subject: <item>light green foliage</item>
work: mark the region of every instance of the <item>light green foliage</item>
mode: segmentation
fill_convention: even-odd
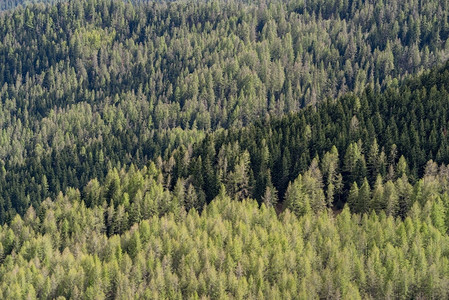
[[[210,203],[200,215],[194,210],[177,218],[171,213],[163,217],[155,216],[138,224],[118,235],[105,236],[100,226],[95,226],[95,215],[105,209],[101,206],[86,208],[77,201],[64,196],[44,208],[44,214],[55,218],[58,222],[70,216],[70,235],[64,239],[55,238],[68,230],[64,224],[51,234],[43,225],[44,221],[27,218],[26,222],[17,216],[11,224],[0,228],[1,253],[4,258],[0,268],[0,298],[16,300],[19,295],[74,298],[81,297],[100,299],[104,297],[135,298],[147,297],[150,292],[153,298],[180,299],[193,297],[218,299],[227,298],[285,298],[301,295],[307,298],[341,297],[347,299],[399,297],[403,298],[428,297],[447,298],[447,254],[449,250],[449,237],[434,226],[441,226],[441,201],[429,202],[429,217],[399,220],[381,214],[361,218],[345,208],[337,217],[325,210],[317,213],[305,212],[299,219],[287,210],[278,217],[273,208],[261,207],[254,200],[234,201],[224,194]],[[31,222],[38,222],[36,231]]]
[[[428,114],[433,120],[421,123],[424,113],[443,106],[424,101],[418,106],[400,102],[415,98],[403,91],[397,96],[392,94],[410,74],[419,73],[446,60],[448,56],[447,41],[449,25],[444,3],[426,0],[417,10],[415,1],[372,2],[368,1],[274,0],[267,4],[260,1],[228,1],[206,2],[94,0],[59,1],[53,5],[34,2],[54,3],[53,0],[0,0],[0,11],[23,3],[27,6],[5,11],[0,16],[0,186],[5,199],[0,201],[0,222],[10,221],[15,213],[23,214],[31,203],[36,207],[48,197],[53,197],[70,187],[81,189],[94,177],[102,184],[109,170],[133,164],[141,168],[150,160],[160,157],[169,162],[174,149],[202,140],[207,132],[223,129],[240,128],[258,121],[298,111],[350,93],[352,107],[345,104],[319,111],[316,125],[309,119],[298,128],[302,137],[289,150],[278,153],[272,147],[290,143],[290,136],[272,142],[268,135],[260,138],[266,142],[262,160],[255,160],[250,150],[251,162],[266,164],[249,173],[249,188],[241,187],[240,199],[250,195],[261,201],[267,185],[266,178],[256,178],[256,173],[271,169],[273,183],[282,202],[288,184],[307,168],[317,154],[325,160],[321,166],[327,206],[341,205],[341,191],[355,181],[360,185],[365,176],[372,185],[379,172],[385,178],[385,167],[392,171],[389,180],[406,173],[415,179],[420,176],[422,164],[431,159],[440,163],[447,160],[447,144],[440,145],[445,129],[444,107],[437,114]],[[205,189],[192,182],[199,197],[207,202],[215,198],[220,182],[212,175],[215,159],[203,157],[204,170],[210,181],[204,179]],[[189,178],[170,162],[164,167],[164,183],[172,188],[180,177]],[[445,99],[439,84],[448,81],[429,78],[429,90],[416,96]],[[367,85],[375,94],[386,89],[397,105],[392,109],[369,92],[364,96]],[[407,161],[386,158],[394,142]],[[402,116],[403,107],[409,108],[405,122],[387,114]],[[184,170],[188,170],[189,159],[196,152],[186,151]],[[334,165],[336,155],[347,159],[343,165]],[[234,179],[242,180],[240,164]],[[403,162],[408,164],[412,175],[406,172]]]
[[[287,189],[285,203],[287,208],[294,212],[296,215],[301,216],[306,214],[312,211],[316,212],[320,211],[324,209],[326,204],[325,200],[324,193],[320,185],[319,181],[311,176],[310,172],[305,173],[307,174],[301,175],[292,183],[290,183]]]
[[[0,13],[0,299],[444,299],[449,298],[449,179],[447,130],[449,66],[426,70],[448,58],[448,8],[437,1],[408,1],[293,1],[169,1],[73,0],[51,5],[31,5]],[[26,2],[22,0],[0,1],[0,10]]]

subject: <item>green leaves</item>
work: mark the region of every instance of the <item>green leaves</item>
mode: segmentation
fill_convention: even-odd
[[[247,298],[256,295],[277,295],[282,298],[303,293],[312,298],[336,295],[359,298],[406,295],[413,298],[422,295],[447,296],[445,254],[449,249],[449,239],[445,231],[447,222],[446,203],[438,198],[430,199],[422,209],[418,201],[406,219],[387,217],[384,213],[364,215],[351,214],[347,208],[336,215],[325,209],[324,192],[319,199],[316,190],[319,184],[312,166],[311,170],[293,182],[289,188],[288,200],[297,217],[287,209],[281,216],[252,200],[236,201],[227,196],[223,185],[219,196],[205,207],[200,216],[195,209],[176,217],[172,212],[162,216],[157,215],[120,230],[117,217],[123,214],[123,203],[117,208],[109,207],[103,219],[104,207],[85,208],[78,197],[61,196],[54,202],[48,202],[41,208],[46,218],[38,219],[30,209],[24,221],[18,215],[10,225],[0,227],[0,297],[7,299],[20,295],[46,295],[50,297],[113,297],[148,296],[164,298],[207,297],[236,297]],[[393,182],[389,181],[382,186],[387,213],[394,202]],[[368,184],[365,179],[360,190],[355,183],[350,196],[359,206],[365,198],[361,198]],[[113,217],[117,235],[105,236],[102,228],[107,226],[109,215]],[[321,210],[313,211],[313,204],[318,198],[321,202]],[[132,175],[121,178],[121,182],[126,182],[139,171],[134,170]],[[61,226],[51,226],[52,219]]]

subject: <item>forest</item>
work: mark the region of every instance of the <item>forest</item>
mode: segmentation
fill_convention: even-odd
[[[449,26],[449,2],[444,0],[421,1],[309,0],[246,0],[129,1],[117,0],[0,1],[0,299],[449,299]]]
[[[259,3],[207,1],[134,3],[111,0],[75,0],[51,5],[43,3],[22,6],[0,13],[0,174],[0,222],[10,221],[16,213],[24,214],[29,205],[36,207],[48,197],[53,197],[70,187],[81,189],[94,177],[103,183],[109,170],[134,165],[140,169],[150,161],[169,161],[173,151],[183,146],[187,148],[200,141],[209,133],[222,130],[242,128],[270,117],[280,117],[320,103],[344,97],[349,93],[362,95],[368,85],[374,93],[397,88],[404,79],[444,63],[449,56],[449,28],[447,3],[443,1],[399,1],[372,3],[361,1],[278,1]],[[317,152],[330,151],[329,144],[305,150],[301,167],[295,166],[281,172],[280,159],[275,157],[278,166],[270,166],[274,183],[282,197],[288,183],[307,167]],[[425,162],[438,153],[430,154],[415,153],[412,168],[415,176]],[[203,198],[210,201],[219,190],[216,182]],[[266,184],[262,182],[255,194],[259,200]],[[336,145],[342,156],[347,146]],[[363,147],[370,147],[373,141],[365,141]],[[421,124],[414,124],[414,128],[419,133]],[[185,172],[171,177],[187,177]],[[400,144],[395,137],[389,143]],[[290,162],[286,151],[285,165]]]

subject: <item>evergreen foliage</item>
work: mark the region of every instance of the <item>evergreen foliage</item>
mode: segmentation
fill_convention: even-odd
[[[351,188],[356,181],[360,196],[358,200],[351,196],[358,212],[386,210],[390,213],[405,215],[411,200],[405,195],[409,184],[413,184],[427,174],[436,174],[440,172],[439,165],[444,175],[449,158],[448,138],[446,132],[449,125],[449,104],[448,100],[449,80],[449,63],[441,68],[435,69],[395,87],[389,87],[385,92],[375,92],[369,87],[359,96],[350,93],[336,101],[328,100],[315,107],[308,107],[297,113],[280,118],[267,118],[241,129],[233,129],[208,134],[205,139],[195,145],[192,150],[181,147],[174,151],[172,155],[176,165],[170,177],[173,183],[178,178],[190,178],[197,189],[204,191],[209,201],[217,195],[220,183],[228,183],[228,192],[232,194],[236,183],[222,174],[233,174],[241,169],[241,156],[250,157],[249,164],[245,169],[249,195],[262,202],[267,187],[275,187],[280,200],[288,199],[289,183],[292,182],[290,191],[307,188],[306,183],[314,187],[307,190],[323,189],[324,201],[328,207],[342,208],[350,196]],[[189,172],[193,167],[200,168],[198,164],[215,172]],[[399,191],[392,189],[392,185],[398,185]],[[189,161],[184,160],[188,151]]]
[[[449,8],[445,1],[286,0],[260,1],[126,1],[112,0],[34,1],[0,0],[0,230],[0,299],[432,299],[449,299],[449,146],[447,132],[449,125],[449,62],[442,64],[449,56]]]
[[[278,116],[352,92],[341,104],[328,103],[320,106],[319,113],[303,112],[306,124],[302,127],[302,120],[284,119],[270,123],[276,139],[264,138],[256,141],[264,152],[257,154],[248,149],[250,164],[245,166],[243,152],[222,161],[233,174],[223,173],[212,177],[221,145],[202,156],[202,166],[184,167],[170,163],[165,165],[172,178],[168,184],[173,188],[179,176],[187,180],[190,172],[208,174],[191,182],[201,197],[209,201],[217,194],[221,182],[231,191],[238,183],[241,198],[252,194],[260,201],[269,185],[277,190],[282,201],[289,182],[305,171],[317,153],[321,159],[335,145],[340,158],[354,159],[346,166],[338,166],[321,161],[327,206],[340,199],[353,181],[360,182],[366,176],[371,186],[380,172],[384,179],[392,164],[392,144],[396,144],[410,168],[409,179],[420,177],[421,168],[429,159],[447,163],[446,146],[440,136],[446,132],[445,106],[439,102],[444,95],[444,82],[428,80],[425,95],[411,86],[412,95],[404,91],[389,96],[404,98],[385,103],[377,94],[382,89],[395,90],[400,80],[447,59],[449,28],[445,1],[391,1],[387,2],[299,0],[261,2],[225,1],[160,2],[101,0],[76,0],[25,5],[0,13],[0,171],[1,215],[23,214],[30,203],[36,207],[48,196],[53,197],[68,187],[82,188],[94,177],[102,184],[109,170],[134,164],[140,169],[150,160],[169,160],[171,151],[184,144],[185,150],[182,159],[189,161],[188,145],[203,138],[205,132],[222,128],[238,128],[269,116]],[[359,139],[357,158],[346,156],[349,142],[357,144]],[[1,1],[1,8],[9,8],[21,1]],[[386,135],[377,137],[377,148],[369,135],[384,131]],[[288,151],[272,149],[278,143],[287,144]],[[291,127],[279,137],[279,126]],[[367,85],[373,89],[358,98]],[[231,146],[247,148],[245,143],[236,144]],[[432,98],[432,105],[424,102]],[[241,178],[246,171],[248,178]],[[409,111],[415,114],[404,116]]]
[[[413,299],[418,298],[447,298],[449,236],[442,230],[448,215],[441,214],[441,200],[430,200],[422,207],[416,202],[413,214],[403,220],[376,213],[361,215],[351,214],[347,206],[337,217],[325,210],[316,214],[310,211],[298,218],[288,210],[279,216],[273,208],[260,207],[255,200],[233,201],[228,195],[223,195],[211,202],[200,215],[194,208],[187,213],[175,209],[160,218],[157,214],[120,228],[125,219],[118,217],[121,209],[115,209],[116,217],[112,220],[117,231],[109,233],[109,209],[106,204],[87,208],[77,192],[58,197],[55,201],[44,201],[38,214],[31,207],[23,218],[16,216],[10,225],[0,226],[1,257],[0,270],[0,298],[7,299],[63,298],[67,299],[92,298],[148,298],[171,299],[202,298],[219,299],[342,298],[346,299],[379,298]]]

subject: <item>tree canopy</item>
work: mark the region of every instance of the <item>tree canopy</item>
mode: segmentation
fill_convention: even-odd
[[[447,132],[449,125],[449,8],[446,1],[287,0],[257,1],[131,1],[109,0],[34,1],[0,0],[0,299],[229,299],[449,299],[449,146]]]

